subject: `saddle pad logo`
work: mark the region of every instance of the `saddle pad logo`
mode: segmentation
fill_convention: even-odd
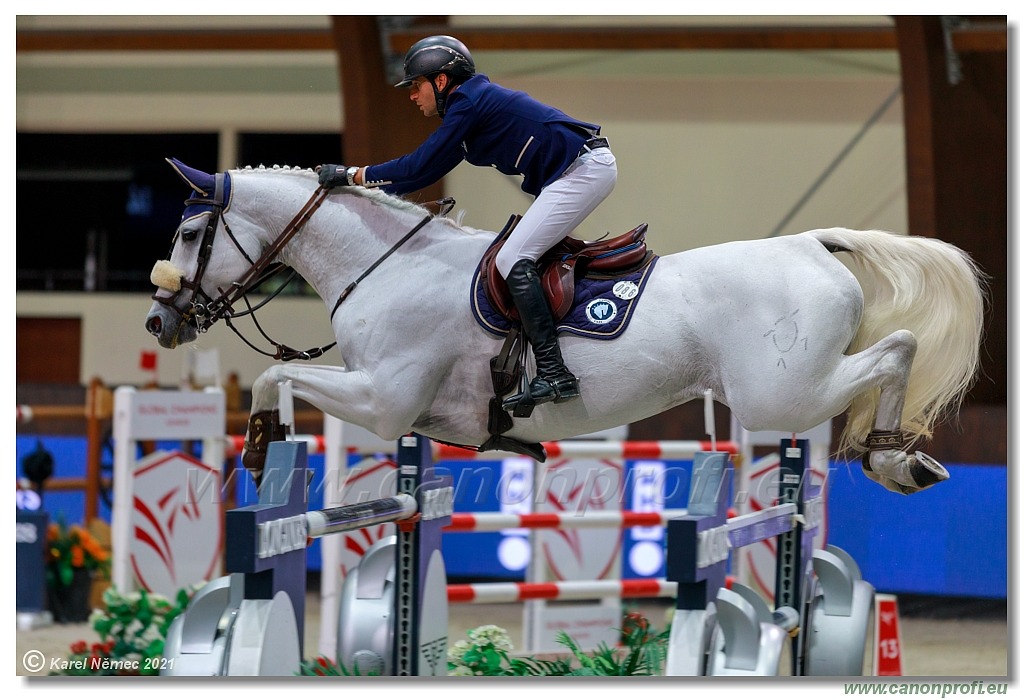
[[[585,311],[587,317],[590,322],[599,325],[604,325],[612,321],[618,315],[618,309],[614,302],[608,299],[599,298],[591,301],[587,304]]]

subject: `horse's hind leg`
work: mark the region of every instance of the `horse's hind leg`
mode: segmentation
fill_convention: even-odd
[[[909,455],[903,450],[905,441],[901,428],[903,410],[909,376],[917,345],[915,337],[908,331],[902,330],[891,334],[875,345],[851,359],[864,360],[874,365],[866,378],[878,386],[880,390],[872,428],[866,439],[867,450],[862,461],[862,468],[866,476],[892,491],[905,494],[916,492],[949,478],[948,471],[941,464],[922,452]]]

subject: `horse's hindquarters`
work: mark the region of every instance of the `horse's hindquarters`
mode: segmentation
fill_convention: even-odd
[[[674,389],[688,401],[711,388],[715,399],[729,406],[746,429],[805,431],[841,412],[847,405],[837,388],[837,373],[858,325],[863,307],[862,291],[854,276],[813,238],[794,236],[777,239],[741,242],[703,248],[660,259],[630,328],[635,348],[624,353],[626,369],[635,373],[635,357],[652,357],[651,370],[659,373],[667,362],[674,372]]]

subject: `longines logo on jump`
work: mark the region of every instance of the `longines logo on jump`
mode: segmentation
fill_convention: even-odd
[[[592,323],[601,325],[609,323],[616,317],[618,309],[616,305],[611,300],[603,299],[596,299],[587,304],[585,312],[587,317]]]

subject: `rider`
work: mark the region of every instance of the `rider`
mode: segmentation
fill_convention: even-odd
[[[616,161],[597,125],[580,121],[525,94],[492,83],[486,75],[477,73],[471,53],[463,43],[452,37],[439,35],[421,39],[408,50],[404,62],[404,79],[395,86],[409,88],[410,98],[427,117],[439,116],[443,123],[418,148],[406,155],[381,164],[363,167],[321,165],[318,178],[323,186],[356,185],[382,188],[394,194],[405,194],[435,183],[463,160],[475,165],[496,167],[503,174],[523,176],[522,190],[536,197],[496,257],[496,268],[506,281],[537,361],[537,375],[529,385],[529,394],[535,404],[564,402],[579,396],[579,381],[565,366],[556,335],[555,322],[543,292],[536,262],[545,252],[573,231],[611,192],[617,179]],[[516,395],[503,402],[506,410],[516,405],[524,395]]]

